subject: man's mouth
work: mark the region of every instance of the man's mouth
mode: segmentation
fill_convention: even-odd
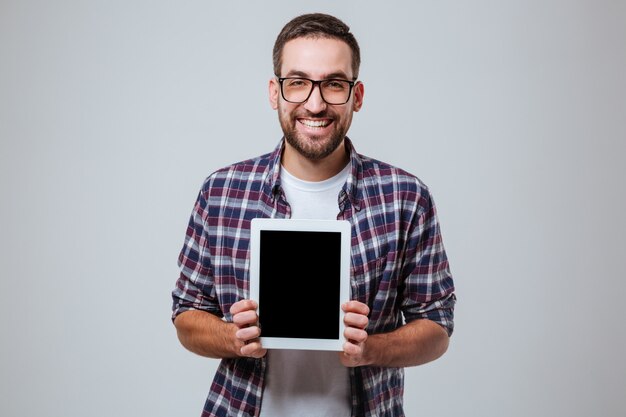
[[[312,119],[299,118],[297,121],[307,127],[312,128],[322,128],[326,127],[332,123],[332,119]]]

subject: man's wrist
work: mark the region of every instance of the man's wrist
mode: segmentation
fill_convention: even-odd
[[[237,331],[239,330],[238,326],[233,323],[226,323],[226,332],[225,343],[228,347],[228,349],[231,353],[231,357],[235,358],[242,357],[241,347],[245,344],[239,340],[236,335]]]
[[[382,361],[382,353],[384,350],[384,343],[387,335],[381,334],[377,334],[375,335],[370,335],[364,344],[363,348],[362,365],[367,366],[383,366]]]

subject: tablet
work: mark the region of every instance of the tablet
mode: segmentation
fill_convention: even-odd
[[[277,219],[255,219],[251,221],[250,298],[258,302],[258,311],[262,347],[271,349],[342,350],[344,326],[341,303],[349,301],[349,282],[351,224],[347,221],[325,220]]]

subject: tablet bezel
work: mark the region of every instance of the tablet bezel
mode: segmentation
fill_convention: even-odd
[[[279,231],[322,232],[339,232],[341,237],[340,274],[340,287],[338,303],[339,309],[339,338],[333,339],[288,338],[280,337],[263,337],[261,328],[261,345],[267,349],[290,349],[311,350],[342,351],[344,342],[344,314],[340,307],[342,303],[350,300],[350,259],[351,225],[349,221],[341,220],[276,219],[275,219],[258,218],[251,220],[250,261],[250,298],[258,303],[258,314],[261,315],[263,307],[259,300],[260,284],[259,280],[260,262],[260,238],[262,230]]]

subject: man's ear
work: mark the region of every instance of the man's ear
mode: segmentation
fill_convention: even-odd
[[[269,81],[269,99],[271,107],[275,110],[278,108],[278,104],[280,89],[280,87],[276,78],[272,77]]]
[[[359,81],[355,84],[354,89],[353,111],[358,112],[361,108],[363,103],[364,91],[364,87],[363,83]]]

